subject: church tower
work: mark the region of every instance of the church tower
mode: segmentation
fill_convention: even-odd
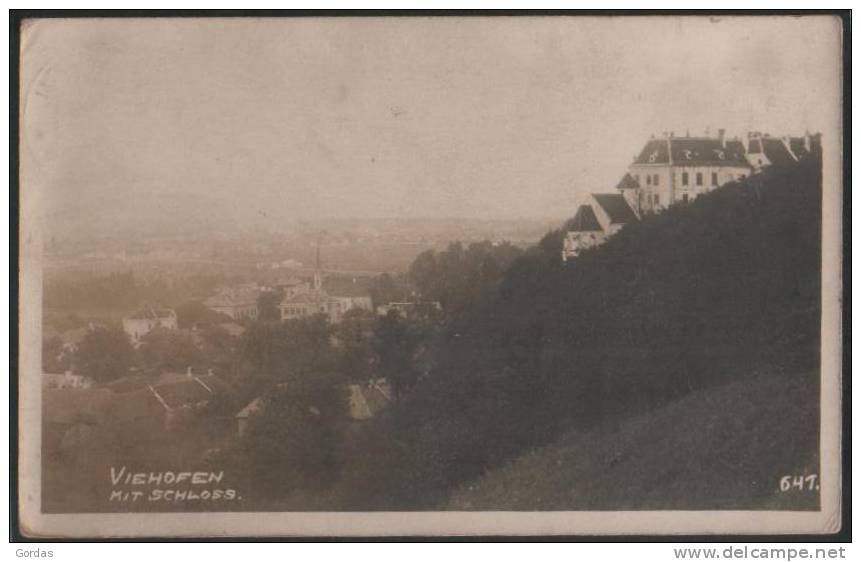
[[[314,275],[313,280],[313,289],[316,291],[322,291],[322,274],[321,270],[320,249],[320,236],[318,235],[316,251],[316,262]]]

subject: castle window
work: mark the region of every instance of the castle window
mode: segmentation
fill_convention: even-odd
[[[689,199],[689,195],[686,193],[682,195],[682,200],[684,203],[688,203]]]
[[[659,185],[659,175],[655,174],[653,179],[653,183],[655,186]]]
[[[660,202],[658,194],[655,194],[654,197],[654,205],[657,206],[661,203]]]
[[[651,175],[647,175],[647,185],[651,185]]]
[[[683,172],[682,175],[682,185],[687,186],[689,183],[689,176],[687,172]]]
[[[714,186],[718,185],[718,176],[716,172],[713,172],[711,176],[711,182]]]
[[[701,186],[703,183],[703,178],[702,173],[698,172],[696,174],[696,184],[697,186]]]

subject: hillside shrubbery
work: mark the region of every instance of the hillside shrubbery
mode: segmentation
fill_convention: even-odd
[[[777,169],[723,187],[692,202],[632,224],[603,245],[564,265],[559,258],[563,232],[554,231],[499,273],[499,279],[462,299],[445,293],[458,303],[444,328],[433,373],[419,381],[391,417],[377,422],[366,449],[373,458],[349,468],[342,484],[342,500],[347,509],[419,509],[439,505],[454,486],[573,427],[583,428],[656,408],[693,391],[762,374],[796,378],[809,392],[810,400],[817,401],[820,300],[821,162],[813,157],[789,168]],[[414,275],[455,260],[455,256],[420,257],[411,271]]]

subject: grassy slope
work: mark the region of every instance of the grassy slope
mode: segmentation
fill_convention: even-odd
[[[817,473],[818,417],[817,406],[800,377],[761,377],[696,392],[659,410],[588,430],[568,432],[555,443],[531,452],[455,491],[447,508],[461,510],[682,509],[816,509],[818,504],[816,492],[779,492],[779,480],[783,475]]]

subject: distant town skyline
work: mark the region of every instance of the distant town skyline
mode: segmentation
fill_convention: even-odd
[[[756,130],[778,135],[833,129],[839,108],[818,101],[839,87],[839,34],[822,32],[839,25],[839,19],[775,17],[519,18],[410,18],[374,18],[38,20],[24,26],[22,49],[28,56],[22,69],[22,164],[25,186],[38,186],[45,220],[81,230],[92,228],[84,208],[145,220],[176,206],[193,214],[211,214],[213,222],[232,222],[394,217],[507,219],[572,216],[588,193],[611,190],[652,134],[700,135],[725,128],[729,137]]]

